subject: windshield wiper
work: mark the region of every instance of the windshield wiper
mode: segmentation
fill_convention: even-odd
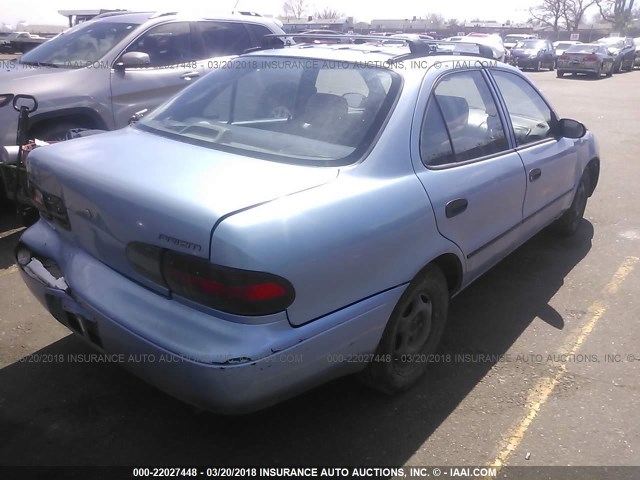
[[[52,63],[43,62],[27,61],[20,61],[21,64],[43,67],[60,68],[60,65]]]

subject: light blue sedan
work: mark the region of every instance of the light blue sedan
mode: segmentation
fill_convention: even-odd
[[[115,355],[136,375],[186,402],[226,414],[260,409],[334,378],[356,372],[371,387],[390,393],[405,390],[420,380],[445,328],[450,299],[538,231],[550,225],[564,235],[578,231],[587,200],[597,186],[600,159],[595,138],[580,122],[560,118],[536,87],[514,67],[437,46],[407,49],[361,44],[324,44],[258,51],[237,58],[194,84],[135,125],[122,130],[38,148],[29,157],[30,178],[41,219],[24,233],[15,255],[25,283],[53,316],[104,354]]]

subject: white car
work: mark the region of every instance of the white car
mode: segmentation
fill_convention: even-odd
[[[497,34],[470,33],[459,40],[461,42],[473,43],[485,45],[491,48],[493,52],[494,59],[504,62],[505,60],[505,47],[502,38]]]
[[[567,49],[573,45],[582,44],[582,42],[578,41],[557,41],[552,43],[555,50],[557,56],[559,56],[563,54]]]

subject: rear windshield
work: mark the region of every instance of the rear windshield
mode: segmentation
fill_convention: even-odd
[[[229,68],[215,70],[137,124],[139,128],[184,142],[197,144],[216,149],[284,162],[323,165],[349,164],[360,157],[369,147],[387,116],[399,91],[401,80],[397,74],[383,67],[310,59],[253,56],[239,58],[229,63]]]
[[[546,42],[538,40],[534,39],[535,40],[524,40],[519,42],[516,46],[518,48],[524,48],[528,49],[543,48]]]
[[[573,45],[566,50],[565,49],[565,53],[596,53],[600,48],[600,46],[598,45],[580,44],[582,45]]]
[[[559,43],[556,47],[556,49],[566,50],[567,49],[573,45],[575,44],[565,43]]]

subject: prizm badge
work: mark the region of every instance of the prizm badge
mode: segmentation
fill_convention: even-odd
[[[159,240],[172,244],[176,246],[184,248],[195,251],[201,251],[202,249],[201,245],[193,243],[166,235],[161,233],[159,236]]]

